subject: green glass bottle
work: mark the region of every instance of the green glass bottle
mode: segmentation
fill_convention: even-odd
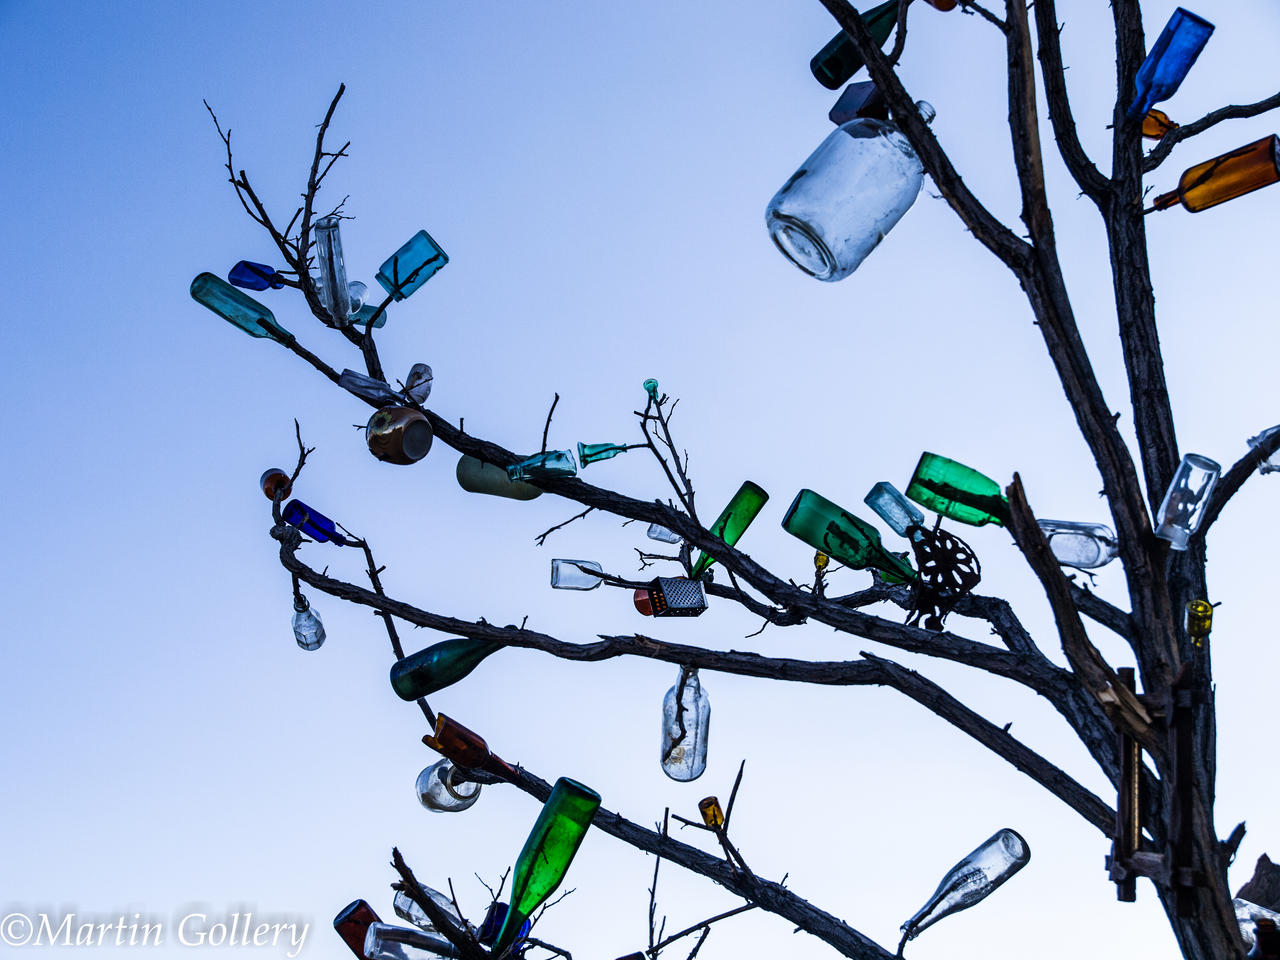
[[[190,294],[192,298],[251,336],[258,338],[269,338],[285,344],[294,339],[293,335],[278,324],[270,310],[238,289],[212,274],[205,272],[194,278],[190,286]]]
[[[884,549],[878,532],[869,524],[811,490],[802,489],[785,514],[782,525],[787,532],[849,567],[857,569],[874,568],[904,583],[918,578],[916,572],[906,561]]]
[[[960,463],[926,451],[921,457],[905,493],[908,498],[925,507],[959,522],[979,526],[989,523],[1005,526],[1010,522],[1009,504],[996,481]]]
[[[632,448],[630,445],[609,443],[587,444],[579,442],[577,446],[579,462],[583,468],[592,463],[612,458]]]
[[[711,533],[724,541],[727,545],[732,546],[736,544],[746,529],[759,513],[769,498],[768,493],[752,481],[745,481],[719,516],[709,529]],[[701,551],[692,570],[692,579],[699,579],[711,565],[715,563],[715,558]]]
[[[515,940],[522,925],[561,883],[601,802],[599,794],[579,782],[561,777],[556,782],[535,823],[514,867],[510,906],[492,949],[494,957],[500,956]]]
[[[396,662],[390,670],[390,681],[397,695],[407,701],[412,701],[452,685],[466,676],[485,658],[502,648],[502,643],[465,638],[456,638],[434,644]]]
[[[810,67],[815,78],[828,89],[837,90],[865,65],[847,34],[842,30],[826,44],[811,60]],[[897,18],[898,0],[887,0],[860,16],[877,45],[882,46],[886,43],[896,23]]]

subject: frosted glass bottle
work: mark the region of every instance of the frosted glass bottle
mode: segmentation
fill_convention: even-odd
[[[820,280],[834,282],[850,276],[913,204],[923,183],[923,166],[906,138],[892,121],[863,117],[844,123],[828,136],[767,204],[766,221],[772,239],[783,255],[803,271]],[[934,107],[921,100],[916,107],[927,121],[934,117]]]
[[[344,369],[339,377],[339,386],[356,396],[377,404],[381,407],[401,404],[404,400],[383,381],[374,378],[350,369]]]
[[[660,762],[664,773],[675,781],[693,781],[705,772],[707,760],[709,725],[711,711],[709,697],[702,687],[696,670],[681,668],[677,681],[667,692],[663,700]]]
[[[1114,533],[1107,525],[1084,522],[1045,520],[1036,521],[1048,540],[1050,548],[1059,564],[1079,568],[1097,568],[1108,563],[1118,555],[1118,543]]]
[[[925,516],[919,509],[891,484],[879,481],[864,498],[864,502],[900,536],[908,537],[910,528],[924,526]]]
[[[647,530],[647,537],[654,540],[671,544],[678,544],[682,542],[682,538],[667,528],[656,523],[651,523]]]
[[[426,809],[438,812],[458,812],[468,809],[477,802],[482,786],[476,782],[455,783],[455,766],[447,759],[443,759],[422,770],[416,781],[415,787],[419,801]]]
[[[1024,839],[1014,830],[1006,828],[999,831],[950,870],[927,903],[912,918],[902,925],[905,940],[912,940],[925,929],[951,913],[968,908],[984,899],[1029,861],[1029,848]]]
[[[314,226],[315,240],[314,251],[319,274],[316,288],[320,299],[330,315],[335,326],[344,326],[349,323],[352,310],[340,230],[341,217],[327,216],[317,220]]]
[[[320,618],[311,607],[303,595],[297,594],[294,600],[294,613],[292,619],[292,628],[297,643],[302,649],[310,651],[316,650],[324,643],[326,636],[323,624]]]
[[[468,492],[477,493],[524,501],[535,499],[543,493],[541,489],[526,483],[509,479],[505,469],[464,454],[457,463],[456,478],[460,487]]]
[[[1221,467],[1216,461],[1196,454],[1186,454],[1178,467],[1157,513],[1155,536],[1168,540],[1174,550],[1186,550],[1190,536],[1197,530],[1203,518],[1205,505],[1220,475]]]

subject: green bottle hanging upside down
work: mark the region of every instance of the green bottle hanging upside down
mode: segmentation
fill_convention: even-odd
[[[921,457],[905,493],[908,498],[925,507],[956,521],[977,526],[993,523],[1006,527],[1010,521],[1009,504],[996,481],[963,464],[926,451]]]
[[[849,567],[857,569],[874,568],[886,574],[887,578],[905,582],[916,580],[918,575],[908,562],[884,549],[878,531],[869,524],[811,490],[802,489],[789,508],[782,522],[784,529],[804,542]]]
[[[747,528],[759,513],[770,496],[758,485],[749,480],[744,481],[729,503],[709,529],[712,534],[720,538],[729,546],[735,545]],[[702,551],[692,569],[691,579],[699,579],[714,562],[715,558]]]

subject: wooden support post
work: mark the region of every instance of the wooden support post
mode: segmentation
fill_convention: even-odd
[[[1111,876],[1116,884],[1118,901],[1133,903],[1136,899],[1136,879],[1138,874],[1133,868],[1132,856],[1140,850],[1142,834],[1141,808],[1141,746],[1131,737],[1118,732],[1120,767],[1120,774],[1116,810],[1116,823],[1110,860]],[[1135,690],[1136,678],[1134,668],[1120,668],[1117,672],[1120,682],[1131,691]]]
[[[1194,766],[1195,682],[1194,671],[1185,668],[1174,682],[1169,732],[1173,782],[1173,803],[1170,819],[1170,856],[1171,878],[1175,891],[1175,912],[1180,918],[1194,915],[1194,864],[1192,812],[1194,800]]]

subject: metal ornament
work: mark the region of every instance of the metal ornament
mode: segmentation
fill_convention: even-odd
[[[920,579],[915,591],[911,611],[906,623],[912,625],[921,624],[926,630],[942,631],[945,617],[963,597],[969,594],[981,580],[981,568],[975,553],[967,543],[941,528],[940,521],[930,530],[917,526],[909,531]]]

